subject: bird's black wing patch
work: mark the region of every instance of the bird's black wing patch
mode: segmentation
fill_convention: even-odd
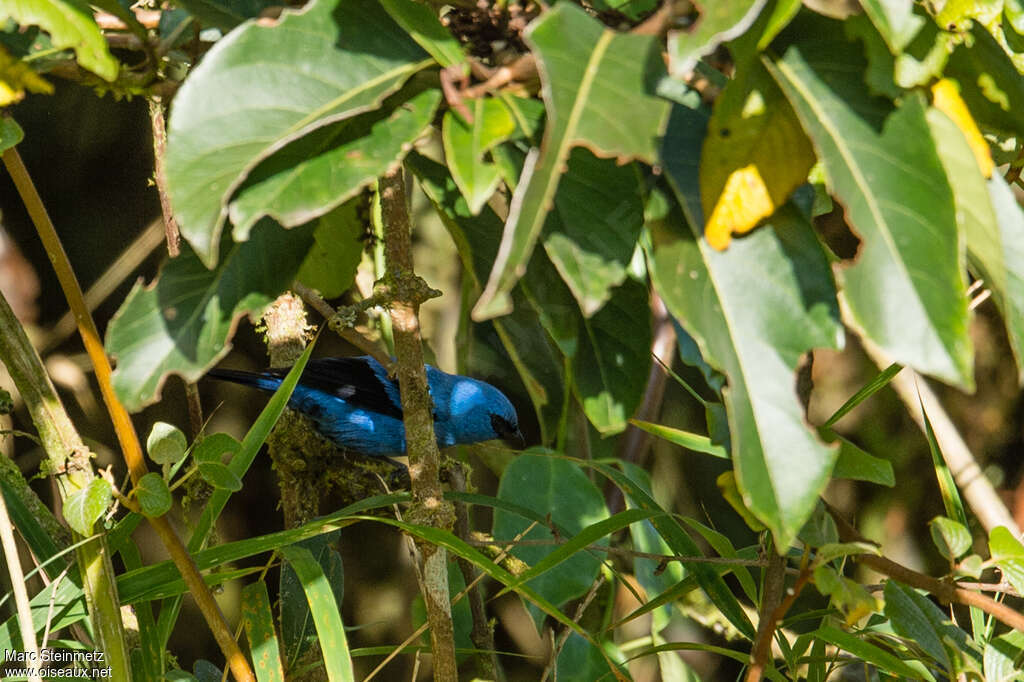
[[[396,405],[389,395],[383,382],[388,380],[380,378],[365,358],[354,357],[352,358],[322,358],[309,361],[300,379],[301,384],[344,400],[353,407],[364,409],[401,420],[403,416],[400,406]],[[288,368],[275,368],[267,371],[271,374],[282,377],[288,372]]]

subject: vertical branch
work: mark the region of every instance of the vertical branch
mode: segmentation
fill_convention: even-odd
[[[434,293],[413,272],[410,222],[402,169],[400,165],[380,180],[380,193],[386,265],[385,282],[393,292],[391,315],[411,480],[413,502],[406,519],[414,523],[446,529],[453,528],[455,517],[451,504],[444,500],[440,479],[440,454],[434,434],[431,397],[429,393],[419,332],[418,311],[420,304]],[[448,682],[458,680],[445,549],[417,540],[422,577],[421,590],[424,597],[430,628],[435,680]]]
[[[169,196],[166,190],[166,178],[164,164],[164,160],[166,144],[166,130],[163,100],[157,97],[150,97],[148,101],[154,149],[154,179],[158,192],[164,223],[168,254],[173,258],[180,254],[180,235],[170,202]]]
[[[38,661],[38,647],[36,639],[27,587],[21,565],[18,550],[11,520],[2,494],[0,494],[0,546],[5,557],[11,579],[19,629],[22,642],[22,650],[30,655],[29,661]],[[29,674],[29,682],[40,682],[41,678],[37,669],[33,674]]]

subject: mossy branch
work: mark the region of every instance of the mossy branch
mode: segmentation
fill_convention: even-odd
[[[410,522],[451,530],[455,521],[454,508],[444,499],[440,478],[441,458],[434,432],[432,403],[428,388],[420,337],[418,311],[420,303],[434,292],[413,274],[411,228],[402,166],[382,177],[379,184],[386,264],[385,284],[391,297],[390,309],[397,362],[397,375],[400,387],[413,499],[407,518]],[[418,541],[421,586],[430,627],[435,680],[448,682],[458,679],[445,549]]]

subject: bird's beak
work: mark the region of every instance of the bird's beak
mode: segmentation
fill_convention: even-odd
[[[525,440],[520,430],[517,429],[514,433],[507,436],[502,439],[506,444],[513,448],[521,450],[525,448]]]

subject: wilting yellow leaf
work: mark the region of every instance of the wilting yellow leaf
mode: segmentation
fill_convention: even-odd
[[[816,159],[813,149],[788,101],[763,66],[756,62],[748,64],[725,88],[715,104],[702,151],[700,170],[701,200],[706,219],[705,236],[713,248],[723,251],[729,244],[733,234],[745,233],[770,216],[786,201],[791,192],[806,181],[807,174]]]
[[[52,94],[53,86],[37,74],[26,64],[13,56],[4,48],[0,45],[0,107],[9,105],[17,102],[24,98],[26,90],[30,92]]]
[[[732,233],[741,234],[750,230],[761,220],[774,213],[775,208],[766,185],[756,165],[751,164],[731,172],[705,227],[705,235],[709,244],[717,250],[724,250],[730,243]]]
[[[961,130],[974,154],[981,172],[985,178],[990,178],[994,169],[994,165],[989,148],[960,94],[956,83],[949,79],[942,79],[932,86],[933,100],[933,106],[951,119]]]

